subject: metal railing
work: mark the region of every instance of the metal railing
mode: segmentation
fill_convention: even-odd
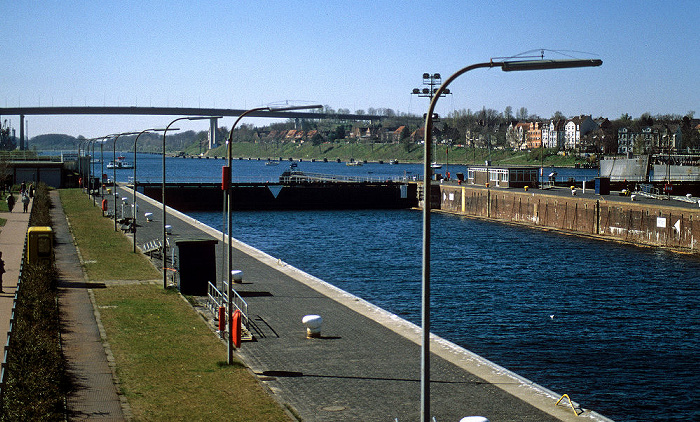
[[[227,293],[228,287],[228,281],[223,281],[223,292],[220,290],[210,282],[208,284],[208,290],[206,306],[208,310],[212,312],[214,316],[218,316],[218,310],[220,307],[224,307],[228,315],[228,297]],[[232,303],[234,308],[240,311],[242,315],[242,324],[245,329],[249,331],[248,303],[234,290],[232,290],[233,294]]]
[[[0,151],[0,160],[7,161],[37,161],[58,162],[62,162],[62,159],[60,155],[59,156],[39,155],[35,151],[27,150],[21,151]]]
[[[7,361],[9,350],[10,352],[13,327],[15,324],[15,314],[18,296],[20,290],[27,249],[27,238],[25,238],[22,257],[20,263],[18,280],[12,305],[11,313],[7,335],[7,339],[4,348],[2,361],[0,364],[0,413],[2,412],[4,400],[5,387],[7,372]]]
[[[279,179],[280,183],[318,182],[327,183],[369,183],[402,182],[418,180],[422,179],[422,177],[412,176],[355,176],[333,175],[316,173],[300,172],[292,172],[291,174],[285,175],[283,174]]]

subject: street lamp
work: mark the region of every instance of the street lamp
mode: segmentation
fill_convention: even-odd
[[[228,283],[227,290],[228,299],[227,306],[227,323],[229,327],[228,334],[228,363],[230,366],[233,362],[233,331],[231,326],[232,316],[232,296],[233,292],[232,285],[232,227],[231,178],[232,154],[232,139],[235,127],[243,117],[255,112],[262,111],[287,111],[296,110],[319,109],[323,107],[322,105],[311,105],[309,106],[296,106],[277,108],[265,107],[261,107],[250,109],[242,113],[236,120],[231,128],[227,142],[227,165],[222,171],[222,189],[226,191],[227,205],[227,215],[228,227],[227,231],[228,249],[227,255],[228,259],[227,278]]]
[[[117,167],[116,156],[116,143],[119,137],[123,135],[133,135],[139,132],[124,132],[122,133],[114,134],[109,136],[114,136],[113,145],[113,162],[112,160],[113,173],[114,201],[114,230],[117,231],[117,200],[118,196],[117,192],[116,171]]]
[[[162,228],[163,242],[162,246],[163,250],[162,254],[163,260],[162,259],[163,279],[163,288],[167,289],[167,271],[166,267],[167,259],[167,242],[166,219],[166,203],[165,199],[166,181],[166,134],[170,127],[176,122],[182,120],[201,120],[215,118],[221,118],[222,116],[214,117],[216,116],[195,116],[193,117],[183,117],[177,118],[170,122],[163,131],[162,150],[162,189],[161,193],[162,209]]]
[[[133,238],[133,252],[136,253],[136,246],[137,216],[137,200],[136,191],[137,187],[136,174],[136,170],[137,152],[136,148],[139,137],[143,134],[147,132],[156,132],[165,131],[165,129],[157,129],[151,128],[139,132],[134,141],[133,152],[133,185],[132,198]],[[175,128],[172,130],[180,130]]]
[[[95,143],[97,138],[91,140],[88,144],[88,152],[90,155],[90,160],[89,164],[88,173],[89,192],[93,199],[93,206],[95,206],[95,198],[93,190],[92,180],[91,180],[94,175],[94,165],[95,147]],[[90,153],[90,146],[92,146],[92,153]]]
[[[82,180],[86,179],[85,178],[85,167],[83,164],[81,157],[81,149],[84,155],[87,148],[87,144],[93,139],[88,139],[86,140],[80,141],[78,144],[78,166],[79,178]],[[85,143],[85,147],[82,148],[80,147]],[[82,186],[79,187],[82,189]],[[88,168],[89,170],[89,165]]]
[[[433,119],[433,113],[438,100],[446,91],[448,86],[458,77],[467,72],[479,68],[488,68],[499,67],[504,71],[520,71],[588,67],[594,67],[602,65],[602,60],[597,59],[535,60],[505,61],[492,61],[474,64],[461,69],[448,78],[436,91],[432,92],[431,102],[425,119],[424,166],[423,204],[422,263],[422,331],[421,354],[421,421],[429,422],[430,418],[430,229],[431,193],[431,153],[430,149]]]
[[[88,197],[92,196],[93,200],[93,207],[95,204],[95,197],[94,192],[92,192],[91,174],[95,175],[94,174],[94,149],[95,143],[99,138],[93,138],[89,140],[88,139],[86,149],[88,153],[89,160],[88,165],[88,175],[87,179],[88,185]],[[92,153],[90,153],[90,147],[92,144]]]

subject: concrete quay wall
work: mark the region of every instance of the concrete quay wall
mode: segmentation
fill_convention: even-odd
[[[608,200],[603,196],[587,198],[549,194],[542,191],[535,191],[492,189],[464,186],[440,185],[440,209],[445,212],[560,231],[572,234],[590,236],[640,245],[672,248],[679,251],[700,254],[700,210],[696,210],[671,206],[643,204]]]

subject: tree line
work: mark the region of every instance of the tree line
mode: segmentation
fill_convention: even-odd
[[[378,142],[382,140],[379,134],[403,127],[398,140],[408,146],[422,140],[423,117],[414,114],[400,113],[388,108],[371,108],[367,110],[355,110],[353,114],[362,115],[383,116],[380,120],[351,121],[335,119],[304,119],[297,121],[291,119],[262,126],[243,123],[237,127],[232,138],[234,142],[284,142],[284,133],[294,129],[315,135],[302,139],[317,144],[324,142],[361,141],[350,137],[355,128],[367,129],[370,136],[361,138],[362,142]],[[439,116],[434,125],[433,139],[443,143],[481,148],[512,148],[507,138],[508,127],[520,122],[540,122],[547,123],[551,120],[568,120],[567,116],[557,110],[549,119],[529,113],[526,107],[521,107],[515,111],[509,105],[502,112],[485,107],[477,111],[466,109],[452,111],[446,116]],[[634,132],[653,125],[679,126],[682,133],[684,146],[700,150],[700,133],[696,127],[700,122],[692,111],[683,116],[675,114],[654,115],[646,112],[636,119],[625,113],[613,120],[601,116],[593,119],[601,126],[595,132],[588,134],[590,145],[597,151],[613,154],[617,152],[617,135],[619,127],[627,127]],[[166,149],[170,152],[180,151],[195,145],[204,153],[208,147],[208,131],[186,131],[169,134],[166,138]],[[34,136],[29,143],[30,148],[41,150],[77,150],[78,144],[85,141],[85,137],[54,134]],[[139,138],[138,150],[144,152],[162,152],[162,134],[146,133]],[[135,136],[123,136],[118,139],[116,149],[120,151],[132,151]],[[218,128],[217,139],[221,145],[229,137],[229,129],[224,126]],[[326,105],[324,113],[351,114],[349,109],[334,110]],[[112,151],[112,143],[107,141],[103,149]],[[269,136],[274,133],[278,136]]]

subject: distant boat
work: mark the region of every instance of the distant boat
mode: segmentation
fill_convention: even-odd
[[[393,159],[389,161],[389,164],[396,165],[394,164],[399,164],[399,161],[397,159]]]
[[[277,161],[268,161],[264,164],[267,166],[272,166],[279,165],[279,162]]]
[[[441,169],[442,166],[439,164],[435,162],[434,161],[431,165],[431,168],[436,169]]]
[[[124,156],[120,156],[114,161],[110,161],[107,165],[107,169],[133,169],[134,167],[132,164],[126,161]]]
[[[347,167],[348,166],[362,166],[363,164],[362,162],[356,161],[346,162]]]

